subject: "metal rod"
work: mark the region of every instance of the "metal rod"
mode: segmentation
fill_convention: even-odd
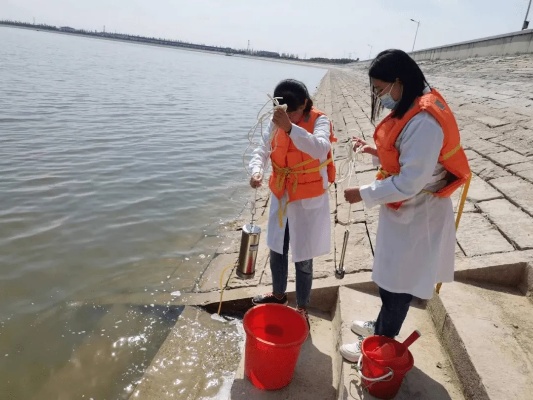
[[[343,243],[339,265],[339,270],[343,271],[344,269],[344,263],[345,255],[347,247],[349,235],[349,230],[345,230],[344,234]]]
[[[528,23],[527,19],[530,9],[532,0],[530,0],[528,6],[525,16],[522,28],[522,30],[524,30],[528,28],[529,22]]]
[[[412,21],[417,23],[417,27],[416,30],[413,44],[412,49],[412,53],[414,50],[417,36],[418,28],[419,30],[420,21],[417,21],[413,19],[409,19]]]

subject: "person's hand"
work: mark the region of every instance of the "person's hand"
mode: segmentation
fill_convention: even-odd
[[[352,137],[353,146],[353,150],[356,151],[358,150],[356,149],[360,149],[361,152],[364,153],[370,154],[377,157],[377,149],[372,146],[367,144],[366,141],[358,137]]]
[[[290,131],[292,127],[292,124],[286,112],[283,108],[277,107],[274,111],[273,117],[272,120],[278,127],[286,132]]]
[[[252,175],[250,179],[250,186],[253,188],[257,188],[261,186],[263,177],[262,174],[258,173],[256,173]]]
[[[359,187],[355,187],[353,188],[349,188],[345,189],[344,194],[345,200],[351,204],[360,202],[362,199],[360,193]]]

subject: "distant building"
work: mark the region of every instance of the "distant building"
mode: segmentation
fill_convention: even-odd
[[[76,29],[66,26],[62,27],[60,27],[60,31],[67,32],[76,32]]]

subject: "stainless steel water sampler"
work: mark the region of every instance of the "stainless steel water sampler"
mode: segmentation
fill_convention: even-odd
[[[238,264],[236,272],[237,276],[242,279],[250,279],[254,277],[255,273],[255,265],[259,246],[259,242],[261,230],[260,227],[252,223],[244,225],[242,230],[241,243]]]
[[[256,188],[255,198],[252,204],[251,211],[251,224],[245,224],[242,229],[241,243],[237,268],[236,273],[239,278],[244,279],[252,279],[255,275],[255,265],[257,257],[261,230],[260,227],[254,224],[254,218],[256,210],[255,204],[257,199],[257,190]]]

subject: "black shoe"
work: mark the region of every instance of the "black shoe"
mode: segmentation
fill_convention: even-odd
[[[305,318],[306,321],[308,326],[308,330],[310,331],[310,323],[308,314],[307,310],[303,308],[297,307],[295,310],[301,315]]]
[[[272,293],[267,293],[267,294],[255,296],[252,300],[253,305],[266,304],[278,304],[287,305],[288,303],[287,296],[285,293],[281,299],[279,299]]]

